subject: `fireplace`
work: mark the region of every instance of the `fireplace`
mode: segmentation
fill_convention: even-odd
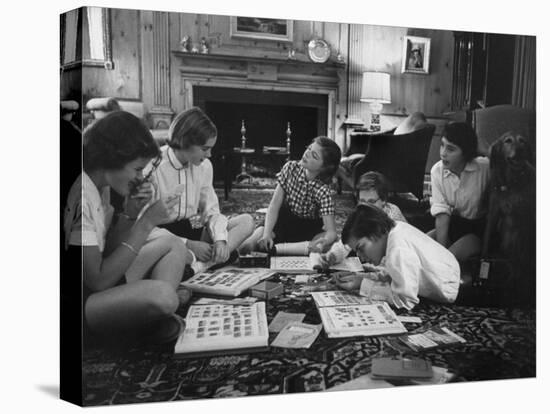
[[[227,173],[233,179],[241,169],[239,156],[234,157],[229,170],[225,170],[221,157],[230,155],[234,147],[241,147],[241,123],[244,119],[246,130],[246,146],[257,151],[257,156],[246,156],[251,168],[272,175],[279,170],[285,158],[261,155],[262,146],[286,147],[286,126],[290,122],[291,134],[290,159],[299,159],[304,150],[314,137],[324,135],[334,139],[335,108],[338,80],[338,71],[343,66],[334,64],[321,65],[302,61],[214,54],[192,54],[174,51],[179,63],[181,89],[185,108],[199,106],[212,118],[218,129],[218,141],[213,151],[214,181],[220,181]]]
[[[241,125],[243,120],[246,128],[246,147],[255,149],[258,156],[248,156],[249,167],[260,175],[272,176],[281,166],[285,158],[261,156],[263,146],[271,146],[286,147],[286,125],[290,124],[291,134],[290,159],[298,159],[314,137],[327,134],[326,122],[328,107],[326,95],[288,92],[262,91],[254,91],[236,88],[217,88],[198,86],[194,90],[194,105],[202,108],[211,118],[218,128],[218,142],[213,151],[213,162],[215,162],[215,180],[219,179],[222,172],[221,168],[216,168],[217,161],[224,154],[231,154],[233,147],[241,147]],[[229,172],[233,178],[240,170],[240,164],[233,161]]]

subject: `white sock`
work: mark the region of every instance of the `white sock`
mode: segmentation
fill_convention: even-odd
[[[192,259],[190,263],[185,263],[191,266],[197,261],[197,259],[194,253],[191,249],[187,248],[187,241],[188,239],[181,237],[180,238],[180,239],[186,247],[189,253],[191,254],[192,258]]]
[[[205,262],[203,262],[196,260],[191,264],[192,271],[193,270],[195,275],[204,272],[215,264],[213,261]]]
[[[188,249],[188,252],[191,254],[192,258],[191,263],[188,264],[192,266],[196,261],[197,263],[197,259],[196,257],[192,250]]]

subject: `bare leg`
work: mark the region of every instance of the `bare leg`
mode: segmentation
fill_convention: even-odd
[[[179,304],[179,300],[174,289],[168,283],[154,280],[142,280],[114,287],[91,295],[86,302],[85,309],[86,320],[91,329],[98,333],[116,333],[121,330],[126,331],[136,330],[151,322],[159,320],[174,314]]]
[[[257,250],[257,244],[263,234],[264,228],[262,225],[253,231],[252,235],[245,240],[239,247],[239,254],[247,254],[253,251]]]
[[[227,245],[230,252],[236,250],[248,238],[253,234],[254,228],[254,219],[248,214],[242,214],[228,220],[227,231],[228,229],[228,236]],[[213,242],[212,238],[205,227],[202,233],[201,240],[202,241],[212,244]]]
[[[173,236],[170,241],[170,249],[156,264],[152,270],[151,279],[164,281],[170,284],[175,289],[177,289],[183,276],[183,272],[186,264],[191,263],[192,258],[182,240],[178,236]]]
[[[152,279],[162,280],[168,283],[175,290],[180,282],[182,277],[185,264],[189,262],[191,257],[180,238],[169,233],[167,233],[148,242],[142,247],[138,255],[126,273],[126,278],[128,282],[134,282],[145,278],[150,273]]]
[[[449,247],[449,251],[451,251],[458,261],[462,261],[473,257],[477,255],[481,252],[481,241],[479,237],[473,234],[467,234],[459,239],[455,242]]]
[[[232,218],[228,220],[228,247],[231,252],[235,250],[240,247],[247,238],[253,234],[255,225],[254,220],[251,215],[247,214],[242,214]]]

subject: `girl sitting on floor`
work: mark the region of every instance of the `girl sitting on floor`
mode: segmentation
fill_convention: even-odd
[[[164,342],[174,339],[179,333],[181,325],[175,314],[177,307],[189,299],[189,291],[179,297],[176,291],[182,277],[185,264],[191,257],[181,240],[168,232],[158,234],[154,240],[146,241],[154,227],[168,220],[170,210],[178,200],[164,198],[144,207],[151,200],[152,192],[151,183],[140,183],[143,179],[142,171],[149,161],[158,154],[158,147],[147,127],[137,118],[128,112],[116,111],[97,121],[83,133],[83,171],[70,189],[64,219],[65,244],[71,253],[82,254],[83,290],[83,302],[85,325],[97,333],[109,336],[116,335],[140,334],[149,341]],[[110,188],[125,198],[124,211],[115,218],[109,200]],[[129,195],[135,187],[135,195]]]
[[[486,215],[486,204],[484,199],[489,180],[489,159],[485,157],[477,157],[477,138],[475,132],[469,124],[462,122],[453,122],[446,125],[441,138],[440,155],[441,159],[431,168],[431,177],[432,195],[430,201],[431,207],[430,212],[435,218],[435,229],[427,233],[442,245],[450,250],[460,262],[480,253]]]
[[[407,222],[399,207],[387,201],[388,197],[389,187],[386,179],[384,175],[378,172],[371,171],[363,174],[359,179],[357,186],[358,190],[358,196],[359,204],[371,204],[383,210],[393,220],[398,221]],[[342,262],[348,255],[352,251],[349,247],[345,245],[339,240],[333,244],[328,252],[321,255],[320,259],[322,267],[326,269],[335,264]]]
[[[188,248],[196,258],[191,267],[197,273],[217,264],[221,264],[228,261],[232,252],[236,255],[236,250],[244,240],[252,234],[254,227],[253,218],[248,214],[242,214],[228,220],[220,211],[218,199],[213,186],[213,168],[210,161],[211,151],[217,140],[217,128],[206,114],[199,107],[194,107],[180,113],[169,126],[169,144],[161,148],[161,158],[151,177],[157,193],[156,197],[165,197],[177,193],[177,206],[171,213],[169,223],[160,226],[183,238]],[[150,163],[148,170],[154,168]]]
[[[291,242],[302,242],[304,255],[310,251],[326,251],[336,239],[335,209],[329,185],[338,168],[341,155],[341,150],[334,141],[326,137],[317,137],[305,151],[300,161],[288,161],[277,175],[278,182],[267,211],[264,225],[257,228],[254,233],[243,245],[240,251],[244,253],[254,250],[272,251],[276,243]]]
[[[342,234],[342,241],[355,251],[362,262],[370,263],[376,266],[382,265],[384,272],[336,276],[336,282],[339,287],[349,290],[360,289],[360,294],[374,300],[383,300],[396,307],[410,309],[419,303],[419,296],[443,303],[453,303],[457,297],[460,281],[460,271],[458,262],[450,252],[427,235],[407,223],[393,220],[383,211],[377,207],[368,204],[358,206],[346,221]]]

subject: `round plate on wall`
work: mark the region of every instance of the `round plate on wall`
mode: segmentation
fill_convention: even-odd
[[[327,42],[321,39],[312,39],[308,44],[308,54],[310,58],[313,62],[320,63],[324,63],[329,59],[330,55],[330,47]]]

